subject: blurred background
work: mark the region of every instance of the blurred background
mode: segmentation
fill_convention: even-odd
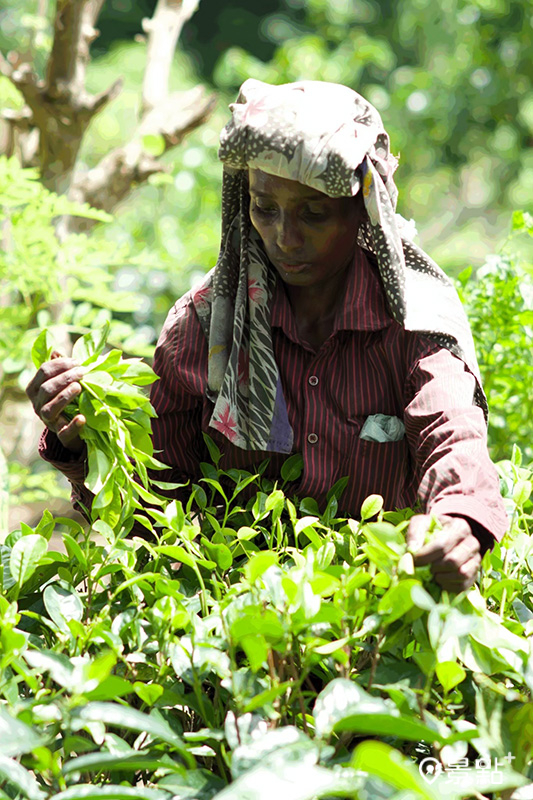
[[[176,92],[199,91],[206,113],[175,140],[150,129],[136,138],[145,158],[157,163],[157,169],[137,170],[116,202],[99,204],[109,215],[89,229],[58,230],[58,213],[65,213],[48,192],[99,205],[86,193],[76,194],[76,183],[93,174],[108,154],[125,147],[147,112],[143,86],[148,64],[150,26],[142,23],[167,4],[153,0],[105,0],[101,6],[84,78],[87,91],[97,96],[122,76],[123,88],[89,119],[81,134],[73,178],[56,180],[48,162],[48,178],[39,149],[30,150],[32,118],[24,135],[13,138],[13,129],[28,119],[24,64],[46,84],[60,3],[49,0],[0,0],[0,48],[4,65],[0,79],[0,152],[12,157],[0,167],[4,245],[0,271],[1,443],[9,467],[4,466],[4,493],[10,491],[10,527],[54,502],[64,509],[67,485],[35,458],[35,421],[20,409],[25,403],[22,390],[33,373],[28,351],[39,329],[48,325],[65,345],[79,334],[111,318],[113,340],[129,353],[150,358],[160,328],[171,305],[215,264],[219,244],[221,167],[217,161],[218,136],[240,84],[250,76],[278,84],[305,78],[345,83],[366,97],[380,112],[400,164],[395,178],[399,189],[398,212],[416,222],[419,243],[457,282],[471,317],[481,365],[493,409],[490,432],[493,459],[510,457],[511,444],[518,443],[530,459],[533,425],[531,334],[533,301],[531,255],[533,176],[533,75],[531,64],[533,8],[529,0],[450,0],[445,5],[423,0],[225,0],[182,0],[190,8],[172,58],[167,90],[168,105]],[[28,238],[30,228],[38,222],[41,235]]]

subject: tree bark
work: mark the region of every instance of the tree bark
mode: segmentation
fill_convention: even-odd
[[[36,74],[28,54],[8,53],[6,57],[0,53],[0,74],[5,75],[21,93],[25,103],[22,110],[0,112],[6,124],[3,136],[3,151],[9,155],[17,155],[23,165],[39,168],[44,186],[57,193],[66,193],[73,198],[111,212],[135,187],[153,174],[166,169],[162,163],[143,149],[143,137],[149,134],[163,136],[166,151],[178,145],[188,133],[208,119],[216,99],[199,86],[185,92],[169,93],[169,75],[178,39],[183,25],[195,11],[199,0],[159,0],[152,19],[142,22],[147,35],[147,58],[139,122],[130,141],[107,154],[96,167],[85,173],[75,169],[80,147],[91,119],[119,94],[122,84],[120,77],[105,91],[93,96],[86,91],[86,72],[90,57],[90,44],[98,35],[96,23],[105,0],[56,0],[52,46],[43,79]],[[28,433],[39,423],[28,402],[17,396],[4,403],[0,413],[0,427],[10,433],[8,453],[14,450],[22,464],[31,461],[36,449],[36,437]],[[93,222],[74,217],[61,220],[56,231],[60,239],[68,232],[88,228]],[[10,403],[16,405],[16,425],[9,424]],[[47,0],[40,0],[39,13],[45,13]],[[3,507],[0,496],[0,522]]]
[[[52,45],[44,80],[39,79],[30,65],[12,52],[6,58],[0,54],[0,73],[9,78],[22,95],[26,104],[21,112],[4,111],[3,116],[9,126],[5,152],[18,154],[24,165],[39,166],[44,186],[58,193],[69,193],[72,197],[110,211],[137,185],[164,168],[158,159],[143,151],[142,137],[148,133],[164,136],[166,150],[179,144],[186,134],[203,123],[210,116],[215,100],[199,86],[189,92],[169,94],[169,74],[178,39],[183,26],[196,10],[199,0],[159,0],[152,19],[145,19],[142,26],[148,35],[147,60],[143,85],[141,118],[131,141],[109,153],[93,170],[78,179],[73,178],[76,161],[85,132],[92,118],[120,93],[123,78],[118,78],[108,89],[96,95],[89,95],[85,86],[90,44],[99,35],[95,25],[105,0],[57,0]]]
[[[184,24],[193,15],[199,4],[199,0],[159,0],[152,19],[143,19],[143,30],[148,34],[147,57],[147,64],[144,77],[142,97],[142,106],[143,114],[165,101],[167,95],[171,65],[177,42]]]

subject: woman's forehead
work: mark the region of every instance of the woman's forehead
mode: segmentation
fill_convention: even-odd
[[[258,169],[249,169],[249,183],[250,191],[255,194],[262,194],[274,196],[279,195],[289,196],[300,199],[305,199],[326,200],[330,199],[326,194],[296,181],[270,174]]]

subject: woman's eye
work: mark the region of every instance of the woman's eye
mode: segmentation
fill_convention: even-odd
[[[256,213],[260,215],[266,216],[270,216],[275,213],[274,207],[268,206],[263,206],[253,203],[252,210]]]
[[[328,213],[323,209],[315,208],[310,207],[305,210],[304,214],[310,219],[314,220],[318,220],[325,219]]]

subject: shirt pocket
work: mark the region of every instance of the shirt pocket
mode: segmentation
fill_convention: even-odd
[[[384,508],[389,511],[401,504],[406,486],[412,482],[412,470],[407,440],[404,435],[400,440],[383,442],[361,439],[359,435],[367,417],[348,419],[349,439],[347,449],[348,463],[346,464],[347,470],[358,487],[358,493],[362,502],[369,494],[381,494],[384,500]]]

